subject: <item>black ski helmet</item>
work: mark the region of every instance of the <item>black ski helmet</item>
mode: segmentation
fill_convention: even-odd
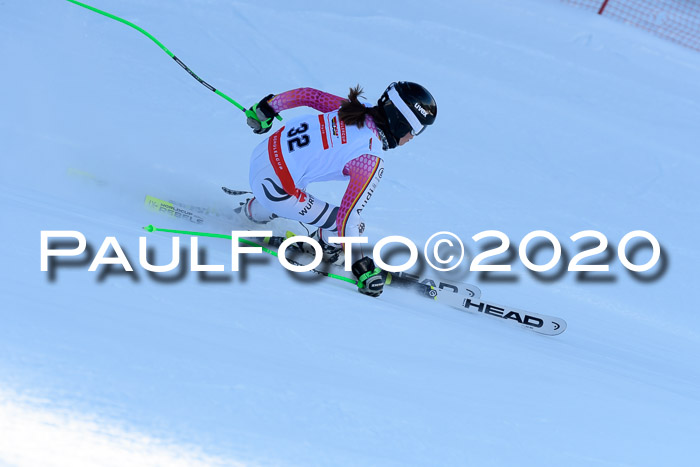
[[[410,132],[414,135],[418,135],[429,125],[434,123],[437,113],[437,104],[430,92],[422,86],[413,82],[399,81],[390,84],[378,101],[378,106],[384,113],[387,118],[389,147],[393,148],[400,139]]]

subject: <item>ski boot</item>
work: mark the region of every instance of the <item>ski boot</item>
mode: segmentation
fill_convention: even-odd
[[[241,214],[248,220],[254,223],[261,224],[266,224],[278,216],[274,214],[254,215],[260,211],[265,211],[265,209],[261,207],[254,197],[246,199],[243,203],[242,201],[238,207],[234,208],[234,212]]]

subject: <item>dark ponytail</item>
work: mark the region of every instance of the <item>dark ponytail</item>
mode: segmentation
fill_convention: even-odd
[[[339,117],[346,125],[355,125],[359,128],[363,128],[367,114],[372,117],[377,125],[381,127],[386,127],[386,118],[377,106],[372,107],[368,107],[359,101],[359,97],[363,95],[363,90],[359,84],[355,87],[350,89],[348,100],[344,101],[338,112]]]

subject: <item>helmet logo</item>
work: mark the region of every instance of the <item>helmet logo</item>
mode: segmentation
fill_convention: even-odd
[[[425,110],[420,104],[416,102],[414,105],[414,108],[418,110],[424,117],[427,117],[428,115],[428,111]]]

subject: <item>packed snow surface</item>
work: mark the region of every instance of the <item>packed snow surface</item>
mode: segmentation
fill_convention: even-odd
[[[206,81],[248,107],[267,94],[307,86],[342,95],[359,82],[371,103],[392,80],[419,81],[433,93],[440,107],[436,123],[404,147],[386,153],[384,179],[363,215],[371,242],[388,235],[404,235],[420,246],[436,231],[454,231],[467,245],[468,261],[449,277],[477,284],[489,300],[565,318],[569,329],[558,337],[545,337],[478,315],[467,314],[391,288],[372,300],[341,281],[299,279],[267,256],[248,260],[243,273],[230,272],[230,242],[212,238],[198,241],[207,264],[225,264],[226,272],[149,274],[139,264],[139,236],[145,236],[158,264],[168,263],[172,234],[144,232],[143,226],[219,232],[251,228],[231,212],[238,202],[218,187],[248,188],[248,155],[262,137],[252,134],[239,110],[196,82],[148,38],[129,27],[66,1],[0,1],[0,120],[2,231],[2,305],[0,309],[0,463],[11,465],[412,465],[691,466],[700,457],[700,332],[695,296],[698,285],[700,54],[635,29],[552,0],[438,2],[265,2],[210,0],[94,0],[91,5],[132,21],[155,36]],[[604,233],[611,251],[589,259],[611,265],[608,273],[530,273],[517,257],[518,242],[534,229],[552,232],[563,245],[562,267],[582,248],[568,237],[586,229]],[[633,275],[617,259],[617,244],[634,229],[652,232],[663,248],[659,264],[649,272]],[[49,272],[40,271],[40,231],[75,230],[85,235],[91,255],[59,259]],[[513,265],[511,273],[469,273],[469,261],[485,246],[470,237],[487,229],[506,233],[517,255],[492,258]],[[145,195],[207,208],[202,227],[145,209]],[[133,274],[111,265],[87,271],[105,237],[114,237],[134,267]],[[332,182],[309,187],[317,196],[337,203],[345,186]],[[650,245],[639,238],[626,249],[635,264],[651,258]],[[545,246],[532,259],[541,265],[552,256]],[[287,117],[311,111],[299,108],[282,115]],[[189,253],[189,238],[181,237],[183,250]]]

